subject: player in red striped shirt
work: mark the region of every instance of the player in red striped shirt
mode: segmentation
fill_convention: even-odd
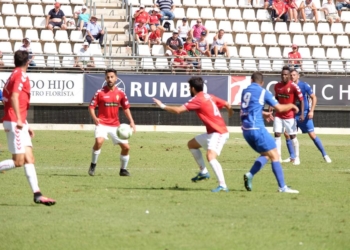
[[[181,106],[174,107],[167,106],[160,101],[154,98],[154,102],[161,108],[171,113],[179,114],[188,111],[194,110],[198,116],[206,127],[207,133],[199,135],[188,142],[188,148],[193,155],[201,171],[191,180],[195,182],[206,179],[209,179],[210,176],[204,162],[200,149],[201,147],[207,150],[206,156],[216,175],[219,183],[218,187],[212,190],[212,192],[228,191],[221,165],[216,159],[220,154],[223,147],[229,137],[229,134],[224,120],[222,117],[219,109],[225,107],[228,111],[229,117],[231,117],[233,113],[231,106],[228,102],[212,95],[203,92],[204,80],[200,77],[192,77],[189,81],[190,89],[192,98],[188,102]]]

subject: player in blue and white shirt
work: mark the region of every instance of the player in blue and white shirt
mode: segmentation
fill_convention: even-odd
[[[275,108],[279,112],[284,112],[293,109],[298,113],[298,108],[293,104],[279,104],[278,102],[270,92],[262,88],[263,82],[263,75],[259,72],[254,72],[251,78],[251,85],[243,90],[241,100],[241,118],[243,135],[248,144],[257,152],[261,154],[256,160],[250,171],[244,175],[244,183],[247,191],[252,191],[252,181],[253,177],[258,171],[262,169],[269,159],[271,160],[272,169],[279,186],[279,192],[292,193],[299,193],[299,191],[289,188],[285,183],[282,167],[279,160],[279,156],[274,138],[269,134],[264,124],[264,119],[273,119],[272,113],[263,111],[265,103]]]
[[[309,84],[299,80],[299,74],[296,70],[292,70],[291,73],[292,81],[297,84],[301,91],[303,95],[304,99],[304,119],[302,122],[300,119],[301,113],[300,112],[296,114],[297,127],[304,133],[308,133],[309,137],[311,138],[318,149],[321,152],[324,159],[328,164],[332,162],[330,158],[325,151],[321,141],[317,136],[314,131],[314,126],[313,119],[315,107],[317,102],[317,98]],[[293,152],[289,151],[290,155],[290,159],[283,160],[283,162],[288,162],[293,161],[294,157]],[[286,139],[288,140],[289,136],[285,134]],[[310,98],[311,100],[311,108],[310,105]],[[300,111],[300,106],[299,109]]]

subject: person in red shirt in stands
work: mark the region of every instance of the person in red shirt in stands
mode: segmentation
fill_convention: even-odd
[[[184,46],[184,50],[186,50],[186,52],[191,50],[192,48],[191,49],[192,45],[192,38],[190,37],[189,36],[186,40],[186,41],[183,46]]]
[[[283,19],[284,22],[287,22],[287,11],[286,4],[281,0],[277,0],[273,2],[272,7],[272,11],[271,15],[272,21],[278,21],[282,19]]]
[[[149,33],[148,42],[149,47],[151,48],[151,45],[157,44],[157,45],[161,44],[161,39],[160,30],[156,28],[156,26],[155,25],[151,25],[151,32]]]
[[[138,43],[148,43],[148,31],[144,23],[142,22],[140,22],[135,28],[134,30],[135,38]]]
[[[164,27],[160,25],[160,20],[162,16],[162,14],[160,13],[158,8],[154,8],[152,11],[152,14],[150,16],[149,23],[150,27],[151,25],[155,25],[156,27],[156,28],[160,30],[160,35],[162,36],[164,32]]]
[[[185,60],[188,55],[187,56],[187,51],[183,49],[183,45],[179,45],[178,50],[174,51],[173,54],[175,57],[172,67],[173,69],[172,73],[175,73],[175,69],[178,68],[182,68],[186,70],[186,73],[188,73],[190,69],[191,65],[186,62],[186,60]]]
[[[293,68],[298,71],[300,71],[302,67],[302,61],[300,60],[295,60],[298,59],[302,59],[301,55],[298,51],[298,46],[295,44],[293,44],[292,47],[292,51],[288,53],[288,58],[293,60],[289,60],[289,67],[293,69]]]
[[[294,19],[294,22],[298,22],[298,11],[297,13],[298,7],[295,1],[295,0],[286,0],[286,8],[287,8],[290,21],[293,22]]]
[[[147,24],[147,27],[150,20],[150,16],[145,10],[145,9],[144,5],[140,5],[140,9],[139,10],[135,12],[134,17],[135,21],[134,19],[135,27],[141,22]],[[146,28],[149,29],[149,27]]]

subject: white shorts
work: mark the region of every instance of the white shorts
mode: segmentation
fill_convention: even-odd
[[[13,154],[24,154],[25,152],[25,148],[28,147],[32,147],[32,144],[30,135],[28,129],[29,128],[27,123],[23,124],[23,128],[21,129],[17,129],[16,125],[18,124],[16,122],[4,121],[3,124],[4,129],[6,133],[7,139],[8,148],[12,155]]]
[[[95,128],[95,138],[103,137],[104,138],[108,140],[108,135],[110,136],[112,140],[114,145],[119,144],[128,144],[128,140],[124,140],[119,138],[117,135],[117,127],[108,126],[99,124]]]
[[[276,117],[274,118],[273,131],[276,133],[284,133],[284,128],[288,135],[293,135],[297,134],[297,126],[296,121],[294,118],[286,119],[282,119],[278,117]]]
[[[203,148],[206,150],[212,150],[216,152],[218,156],[219,155],[220,155],[222,149],[229,137],[229,133],[222,134],[216,133],[208,134],[204,133],[206,134],[201,134],[195,137],[195,139],[201,146]]]

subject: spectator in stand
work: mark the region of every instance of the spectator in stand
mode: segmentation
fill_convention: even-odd
[[[281,0],[277,0],[273,2],[272,6],[272,10],[271,17],[272,21],[278,21],[282,19],[283,19],[284,22],[287,22],[287,11],[286,4]]]
[[[61,3],[57,2],[54,4],[54,8],[50,10],[46,18],[46,28],[52,30],[56,27],[58,27],[63,30],[65,30],[67,29],[66,22],[66,18],[64,13],[60,8],[60,4]]]
[[[1,50],[0,52],[0,67],[3,67],[4,66],[4,62],[2,61],[3,55]]]
[[[341,11],[343,7],[344,9],[344,7],[349,9],[350,7],[350,1],[346,0],[338,0],[337,5],[336,3],[336,8],[338,12],[338,15],[341,16]]]
[[[337,11],[333,2],[331,1],[333,0],[327,0],[327,3],[324,3],[322,7],[323,12],[324,11],[327,20],[331,25],[334,22],[338,23],[339,21],[340,23],[340,17],[338,15]]]
[[[169,37],[167,40],[166,45],[166,49],[167,49],[165,54],[171,56],[169,55],[173,55],[173,53],[179,49],[179,46],[183,46],[182,41],[179,37],[179,35],[177,30],[174,30],[173,33],[172,37]]]
[[[89,44],[88,42],[84,42],[82,47],[77,54],[77,57],[75,57],[75,62],[74,67],[80,67],[80,69],[84,71],[88,66],[90,68],[95,67],[94,60],[94,58],[90,50],[89,49]]]
[[[147,24],[148,26],[150,15],[145,10],[145,6],[141,4],[139,7],[139,10],[135,12],[134,17],[135,21],[134,19],[135,28],[140,22]],[[146,28],[149,29],[149,27]]]
[[[184,43],[189,35],[190,37],[190,29],[191,29],[188,24],[187,22],[187,18],[183,18],[182,21],[182,25],[178,26],[179,35],[181,39],[182,39]]]
[[[136,26],[134,30],[135,38],[138,43],[148,43],[148,30],[143,22],[139,22],[137,26]]]
[[[175,73],[175,69],[178,68],[182,68],[186,70],[186,72],[189,72],[191,65],[186,62],[187,54],[187,52],[183,49],[183,45],[179,45],[177,50],[174,51],[173,54],[175,57],[172,67],[172,73]]]
[[[299,59],[302,59],[301,55],[298,51],[298,46],[295,44],[293,44],[292,47],[292,51],[288,53],[288,57],[290,60],[288,61],[289,67],[289,68],[294,69],[298,71],[300,71],[302,67],[302,61]],[[297,60],[298,59],[300,60]]]
[[[197,24],[195,24],[192,28],[191,33],[191,37],[197,41],[200,39],[201,35],[201,33],[205,31],[206,33],[207,31],[207,29],[202,25],[202,21],[200,18],[197,20]]]
[[[104,31],[100,25],[98,24],[97,23],[97,17],[95,16],[91,16],[91,19],[87,26],[86,31],[87,32],[86,39],[89,44],[90,45],[92,41],[99,39],[99,43],[102,49],[103,48],[104,48],[103,40],[104,36]]]
[[[197,48],[203,57],[204,56],[211,57],[210,49],[209,48],[209,44],[206,38],[207,33],[205,31],[201,33],[201,37],[197,42]]]
[[[188,63],[193,65],[193,67],[197,69],[199,72],[201,69],[200,58],[201,54],[197,47],[196,43],[192,43],[191,48],[189,51],[187,51],[188,58],[187,59]]]
[[[294,22],[298,22],[299,21],[298,18],[298,14],[297,9],[298,11],[298,6],[296,4],[295,0],[286,0],[285,5],[286,3],[286,7],[288,11],[288,15],[291,22],[293,22],[294,19]]]
[[[151,32],[149,33],[148,42],[149,47],[151,48],[152,45],[157,44],[157,45],[161,44],[161,40],[160,31],[161,30],[157,29],[155,25],[151,25]]]
[[[160,35],[162,36],[164,32],[164,30],[163,26],[160,25],[160,20],[162,16],[159,12],[159,9],[158,8],[154,8],[152,11],[152,13],[149,18],[149,25],[152,26],[150,25],[155,25],[160,31]]]
[[[264,9],[268,9],[270,6],[272,9],[273,1],[274,0],[265,0],[264,5]]]
[[[75,12],[75,18],[78,18],[78,30],[83,30],[81,29],[86,28],[90,19],[90,14],[87,13],[87,7],[84,5],[80,11]]]
[[[24,38],[22,41],[23,44],[22,45],[18,50],[23,51],[27,51],[29,54],[29,66],[34,67],[36,66],[36,64],[33,60],[34,58],[32,50],[30,46],[31,40],[28,38]]]
[[[225,55],[225,53],[227,57],[230,57],[228,48],[226,40],[224,38],[224,33],[225,33],[223,29],[220,29],[219,31],[213,39],[213,41],[211,49],[211,55],[215,55],[216,58],[218,55]]]
[[[191,37],[187,37],[186,42],[182,45],[184,46],[184,50],[188,51],[191,50],[191,49],[193,42]]]
[[[311,1],[313,0],[305,0],[305,2],[302,2],[300,6],[301,14],[302,17],[305,22],[307,19],[311,19],[315,18],[314,20],[317,24],[318,22],[318,15],[317,8],[314,2]]]
[[[173,0],[157,0],[154,7],[158,7],[160,9],[160,13],[162,14],[161,22],[163,22],[164,18],[164,17],[168,17],[168,20],[173,20],[175,17],[174,13],[173,13],[175,9],[175,5],[173,4]]]

